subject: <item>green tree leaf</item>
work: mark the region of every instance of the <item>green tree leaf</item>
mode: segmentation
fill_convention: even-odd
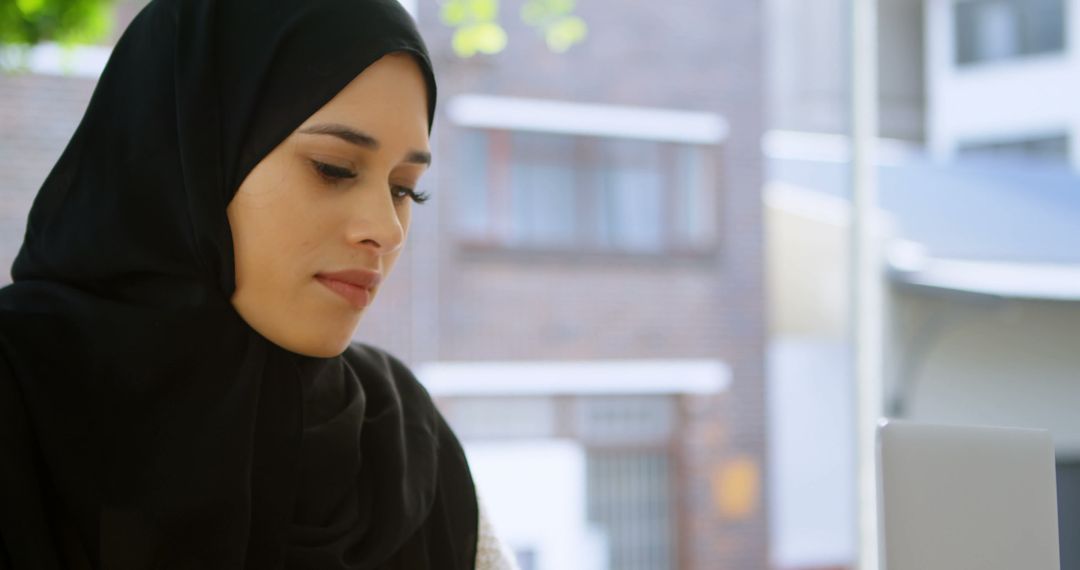
[[[0,0],[0,44],[16,44],[31,45],[48,41],[55,41],[63,44],[92,43],[100,40],[108,34],[112,25],[111,7],[116,0]]]
[[[444,23],[451,26],[457,26],[464,23],[468,16],[467,8],[461,0],[451,0],[442,5],[441,18]]]
[[[548,45],[551,50],[560,53],[565,52],[575,44],[583,41],[587,34],[587,27],[585,23],[581,18],[574,16],[570,16],[561,19],[548,26],[545,36]]]
[[[507,35],[500,25],[489,22],[460,28],[455,32],[452,43],[455,53],[461,57],[467,58],[479,53],[493,54],[501,52],[505,48],[507,41]]]
[[[441,12],[442,21],[455,29],[452,41],[452,46],[456,54],[464,58],[472,57],[478,53],[494,54],[504,50],[507,43],[507,34],[497,21],[499,4],[499,0],[448,0],[443,5]]]
[[[468,0],[470,5],[469,10],[475,22],[494,22],[497,16],[498,8],[498,0]]]
[[[476,26],[473,30],[475,44],[478,51],[488,54],[494,54],[502,51],[505,47],[507,43],[507,35],[501,26],[493,23],[487,23]]]
[[[40,12],[45,5],[45,0],[15,0],[15,5],[25,17],[30,18]]]

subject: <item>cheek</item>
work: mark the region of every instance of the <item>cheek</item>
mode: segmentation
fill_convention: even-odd
[[[238,293],[250,288],[252,293],[279,296],[277,302],[283,301],[280,296],[300,285],[303,277],[311,270],[313,253],[324,239],[319,233],[327,225],[319,222],[321,214],[310,200],[304,200],[304,188],[289,187],[286,180],[279,179],[278,185],[262,187],[262,191],[239,192],[229,208],[229,217],[232,227],[236,264]]]
[[[265,223],[260,223],[260,231],[252,233],[250,241],[246,244],[250,253],[246,265],[248,272],[255,278],[251,284],[270,297],[266,301],[274,304],[289,303],[299,288],[307,284],[308,279],[316,270],[313,262],[314,254],[320,241],[311,228],[319,226],[305,223],[305,217],[295,209],[288,209],[289,215],[265,216]]]
[[[382,270],[384,277],[388,277],[390,275],[395,264],[400,255],[400,249],[399,251],[384,257],[382,264]]]

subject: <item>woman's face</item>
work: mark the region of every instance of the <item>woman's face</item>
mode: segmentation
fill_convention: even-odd
[[[417,62],[406,53],[391,53],[368,67],[257,164],[243,181],[227,209],[234,244],[236,289],[231,301],[242,318],[260,334],[281,347],[304,355],[326,357],[340,354],[347,348],[361,316],[379,290],[379,284],[364,280],[375,273],[385,281],[403,247],[409,228],[413,189],[429,163],[426,85]]]

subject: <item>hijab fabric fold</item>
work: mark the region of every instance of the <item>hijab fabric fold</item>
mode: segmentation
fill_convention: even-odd
[[[34,200],[23,245],[12,269],[14,283],[0,290],[0,485],[0,568],[329,569],[473,569],[478,513],[475,492],[462,447],[410,370],[392,354],[357,342],[338,358],[315,358],[292,353],[266,340],[245,323],[228,302],[235,288],[227,205],[249,171],[284,138],[374,61],[391,52],[410,52],[419,63],[427,84],[429,129],[435,113],[435,83],[427,51],[411,19],[395,0],[153,0],[138,14],[113,51],[80,124]]]

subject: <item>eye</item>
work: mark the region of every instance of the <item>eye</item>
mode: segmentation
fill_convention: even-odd
[[[417,192],[412,188],[399,185],[390,186],[396,202],[402,200],[407,197],[411,198],[416,203],[421,204],[425,202],[430,198],[430,194],[425,192]]]
[[[318,175],[328,182],[337,182],[346,179],[351,179],[356,177],[357,173],[347,168],[315,160],[310,160]]]

